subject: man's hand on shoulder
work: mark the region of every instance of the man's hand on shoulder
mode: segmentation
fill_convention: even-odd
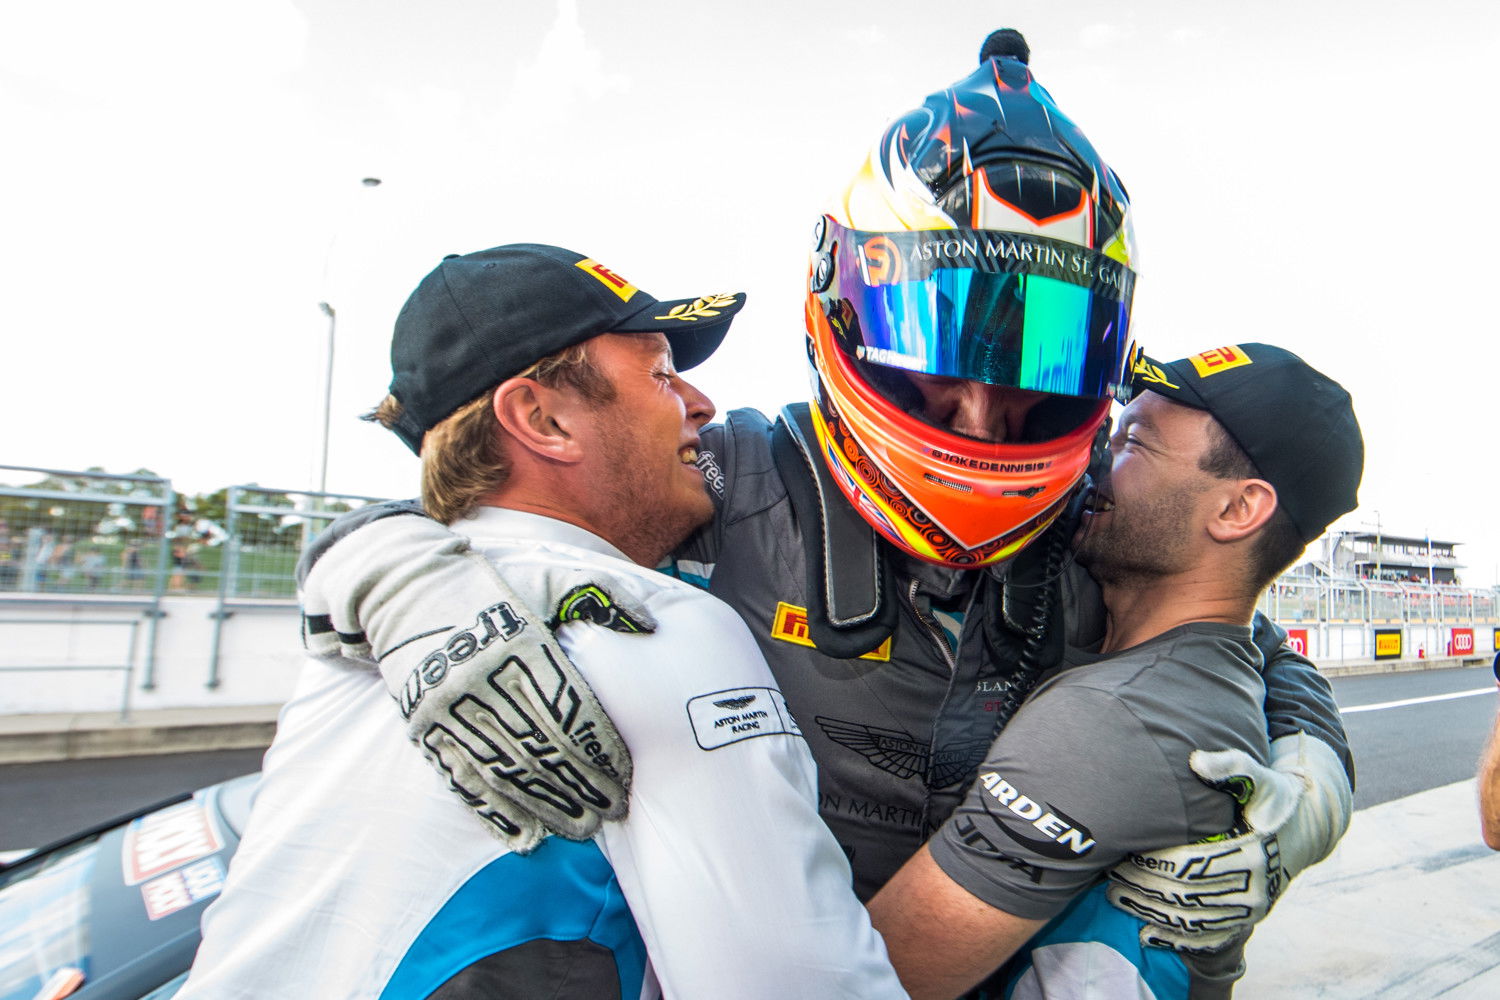
[[[1333,750],[1320,741],[1299,732],[1273,741],[1269,768],[1239,750],[1193,751],[1189,763],[1204,782],[1233,794],[1241,802],[1241,831],[1221,838],[1127,857],[1110,872],[1109,900],[1114,906],[1148,921],[1141,933],[1143,943],[1190,951],[1214,950],[1234,942],[1267,914],[1295,874],[1328,856],[1347,828],[1352,811],[1352,793],[1341,761]]]
[[[528,852],[553,831],[576,841],[592,836],[603,821],[625,816],[631,775],[630,754],[604,710],[550,632],[558,623],[583,618],[620,631],[651,632],[655,622],[630,604],[633,583],[540,566],[525,579],[502,580],[486,557],[472,550],[467,539],[423,515],[412,501],[346,515],[313,544],[298,570],[305,646],[315,656],[379,670],[406,723],[409,737],[492,833],[516,851]],[[556,609],[550,620],[532,609]]]

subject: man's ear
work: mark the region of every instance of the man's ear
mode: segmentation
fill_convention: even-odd
[[[577,404],[566,392],[544,386],[532,378],[514,377],[497,387],[492,396],[492,407],[497,420],[518,446],[536,455],[553,461],[572,464],[582,460],[581,444],[574,433]]]
[[[1226,480],[1224,494],[1217,513],[1210,521],[1208,528],[1210,536],[1219,542],[1233,542],[1248,537],[1268,522],[1274,514],[1277,506],[1277,495],[1273,486],[1262,479]]]

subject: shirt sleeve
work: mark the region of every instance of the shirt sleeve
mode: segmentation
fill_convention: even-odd
[[[1154,736],[1128,706],[1109,692],[1065,683],[1042,690],[1025,703],[994,743],[964,801],[928,844],[935,861],[955,882],[989,905],[1026,919],[1049,919],[1128,852],[1189,841],[1188,812],[1179,778]]]
[[[1355,777],[1354,763],[1340,715],[1329,684],[1309,659],[1294,652],[1285,644],[1286,632],[1257,611],[1253,624],[1253,638],[1265,661],[1262,674],[1266,689],[1265,707],[1268,735],[1272,740],[1301,731],[1324,742],[1338,754],[1353,788]]]
[[[852,891],[848,861],[817,814],[815,771],[807,746],[746,626],[730,608],[705,594],[676,587],[649,606],[659,625],[650,637],[622,635],[587,625],[565,629],[559,635],[631,749],[634,771],[628,818],[606,825],[597,839],[614,868],[666,998],[904,998],[882,942]]]

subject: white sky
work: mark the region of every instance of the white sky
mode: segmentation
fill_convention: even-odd
[[[57,5],[0,0],[0,331],[0,463],[58,468],[154,469],[187,493],[241,483],[305,489],[317,480],[326,330],[320,299],[339,311],[329,489],[372,495],[414,494],[417,463],[392,435],[353,419],[385,393],[390,326],[404,297],[443,255],[523,240],[557,243],[595,256],[660,297],[744,289],[751,297],[724,348],[692,378],[721,406],[775,408],[807,395],[800,312],[809,226],[887,120],[970,71],[985,33],[1008,24],[1027,33],[1036,75],[1121,175],[1132,195],[1142,260],[1134,332],[1152,355],[1171,358],[1235,341],[1266,340],[1294,349],[1352,391],[1368,445],[1362,507],[1338,526],[1461,541],[1469,584],[1495,583],[1500,551],[1494,515],[1496,320],[1487,310],[1500,217],[1485,179],[1497,158],[1493,71],[1500,58],[1500,7],[1490,2],[1212,2],[959,4],[553,0],[89,0]]]

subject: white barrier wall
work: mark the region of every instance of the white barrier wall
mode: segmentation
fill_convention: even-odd
[[[30,713],[119,712],[125,692],[125,673],[120,670],[41,670],[32,667],[131,667],[130,708],[139,709],[280,704],[290,696],[302,661],[298,609],[292,605],[231,606],[220,631],[216,687],[211,685],[217,601],[211,597],[169,596],[162,598],[163,617],[156,620],[154,665],[149,656],[151,618],[142,602],[99,600],[71,603],[48,599],[0,602],[0,715]],[[1306,621],[1282,621],[1287,629],[1307,629],[1308,655],[1317,663],[1371,659],[1374,652],[1371,625]],[[1404,626],[1403,659],[1444,656],[1449,628],[1410,622]],[[1493,623],[1484,622],[1474,629],[1474,655],[1493,652]]]
[[[278,704],[290,696],[302,660],[298,609],[290,605],[231,609],[220,633],[218,685],[210,688],[216,601],[213,597],[167,596],[161,602],[162,617],[156,620],[154,666],[148,656],[151,621],[141,604],[94,601],[75,603],[8,601],[0,605],[0,714],[120,711],[126,675],[121,670],[29,670],[33,667],[131,666],[130,708],[139,709]],[[136,632],[133,656],[131,646],[132,625]]]

